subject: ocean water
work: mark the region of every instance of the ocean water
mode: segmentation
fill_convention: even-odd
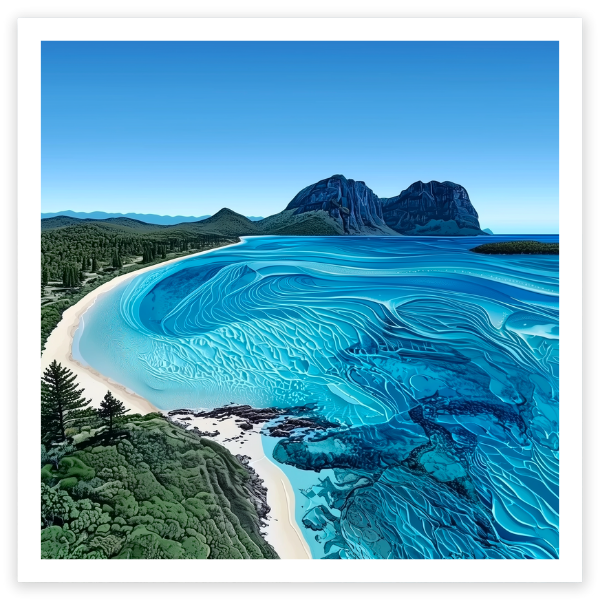
[[[310,413],[338,425],[327,432],[303,431],[288,439],[263,438],[266,451],[285,469],[296,492],[296,517],[316,558],[557,558],[559,554],[558,452],[559,283],[558,256],[488,256],[468,252],[484,238],[258,237],[143,274],[103,295],[84,316],[74,341],[73,354],[100,372],[140,394],[162,409],[209,408],[232,402],[260,407],[310,406]],[[527,238],[556,243],[558,236],[493,236],[493,242]]]

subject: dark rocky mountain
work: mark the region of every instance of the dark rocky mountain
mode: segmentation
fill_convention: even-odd
[[[466,189],[460,185],[447,181],[442,183],[435,181],[424,183],[418,180],[397,196],[381,200],[383,218],[386,224],[398,233],[409,235],[482,235],[477,212],[471,203]]]
[[[334,175],[305,188],[295,196],[283,212],[263,220],[257,228],[264,233],[288,235],[485,235],[480,228],[477,212],[471,203],[466,188],[451,182],[416,182],[397,196],[381,200],[364,182],[347,179],[342,175]]]
[[[373,192],[364,182],[347,179],[342,175],[334,175],[305,188],[294,197],[285,210],[292,211],[292,215],[297,216],[308,212],[323,211],[338,225],[344,235],[394,235],[384,221],[381,202]]]
[[[480,227],[477,212],[471,203],[466,188],[451,182],[416,182],[397,196],[381,200],[364,182],[347,179],[342,175],[334,175],[305,188],[297,194],[283,211],[259,221],[254,221],[225,207],[211,217],[191,223],[182,223],[175,225],[152,225],[124,217],[108,219],[82,219],[65,216],[42,219],[42,230],[90,223],[107,228],[171,231],[230,236],[276,235],[301,236],[358,235],[440,235],[444,236],[467,235],[487,235]]]

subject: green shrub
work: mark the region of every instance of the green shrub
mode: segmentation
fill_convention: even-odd
[[[42,468],[42,558],[118,559],[277,558],[276,553],[260,534],[259,518],[253,505],[248,472],[224,447],[180,429],[156,414],[127,419],[124,428],[129,438],[116,441],[104,439],[96,445],[89,445],[60,460],[57,469],[50,463]]]

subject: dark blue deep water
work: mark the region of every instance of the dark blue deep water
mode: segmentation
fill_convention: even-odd
[[[209,408],[233,402],[260,407],[311,406],[315,415],[337,424],[338,428],[265,442],[274,459],[283,466],[297,492],[297,518],[316,558],[558,558],[558,485],[559,265],[557,256],[488,256],[468,251],[487,240],[483,238],[260,237],[143,274],[100,297],[84,318],[73,352],[97,370],[142,395],[162,410],[187,407]],[[555,242],[559,236],[493,236],[493,242],[527,238]]]

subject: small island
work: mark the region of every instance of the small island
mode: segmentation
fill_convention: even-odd
[[[559,243],[546,243],[528,240],[515,240],[517,241],[490,243],[481,245],[470,249],[470,251],[483,254],[493,254],[514,255],[518,254],[539,255],[559,255]]]

